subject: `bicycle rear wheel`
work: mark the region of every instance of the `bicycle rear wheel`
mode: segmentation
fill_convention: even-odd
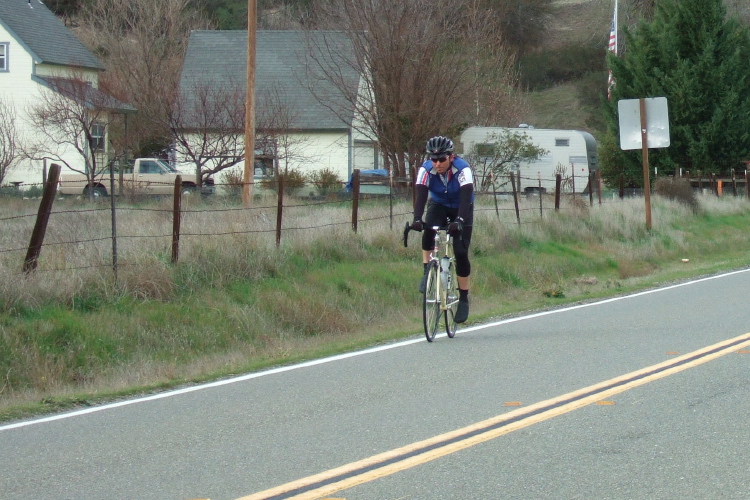
[[[455,263],[453,261],[450,267],[450,280],[447,292],[447,297],[446,302],[447,308],[445,311],[445,320],[446,332],[449,338],[453,338],[455,336],[457,329],[455,318],[458,306],[459,294],[457,283],[457,277],[455,271]]]
[[[438,286],[439,274],[437,262],[432,261],[427,272],[427,279],[425,291],[423,297],[423,312],[424,330],[426,338],[431,343],[434,339],[437,331],[441,316],[440,305],[440,301],[438,295]]]

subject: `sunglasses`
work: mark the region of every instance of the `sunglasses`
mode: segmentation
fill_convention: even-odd
[[[430,160],[434,163],[440,163],[444,162],[449,157],[445,156],[442,156],[444,157],[437,158],[433,158]]]

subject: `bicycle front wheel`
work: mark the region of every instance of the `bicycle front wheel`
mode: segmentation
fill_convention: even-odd
[[[436,335],[441,316],[440,303],[438,292],[439,271],[437,262],[430,263],[427,273],[427,280],[425,290],[423,297],[423,316],[425,336],[429,342],[433,341]]]
[[[457,283],[457,278],[455,270],[455,263],[451,261],[449,283],[446,295],[445,324],[446,328],[446,332],[449,338],[453,338],[455,336],[457,329],[457,325],[455,320],[455,316],[458,308],[459,294]]]

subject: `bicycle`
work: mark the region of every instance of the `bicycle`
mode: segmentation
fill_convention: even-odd
[[[456,325],[455,316],[458,308],[459,296],[454,261],[452,237],[448,232],[448,226],[432,226],[435,232],[434,247],[428,264],[426,285],[423,297],[423,319],[425,336],[430,343],[434,341],[442,314],[444,319],[447,336],[452,339],[456,333]],[[408,232],[413,229],[407,221],[404,231],[403,240],[405,248],[408,242]]]

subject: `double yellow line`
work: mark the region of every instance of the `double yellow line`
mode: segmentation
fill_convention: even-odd
[[[438,458],[605,399],[609,397],[737,351],[750,345],[750,332],[742,335],[622,376],[485,420],[478,423],[320,473],[244,497],[237,500],[315,499],[416,466]]]

